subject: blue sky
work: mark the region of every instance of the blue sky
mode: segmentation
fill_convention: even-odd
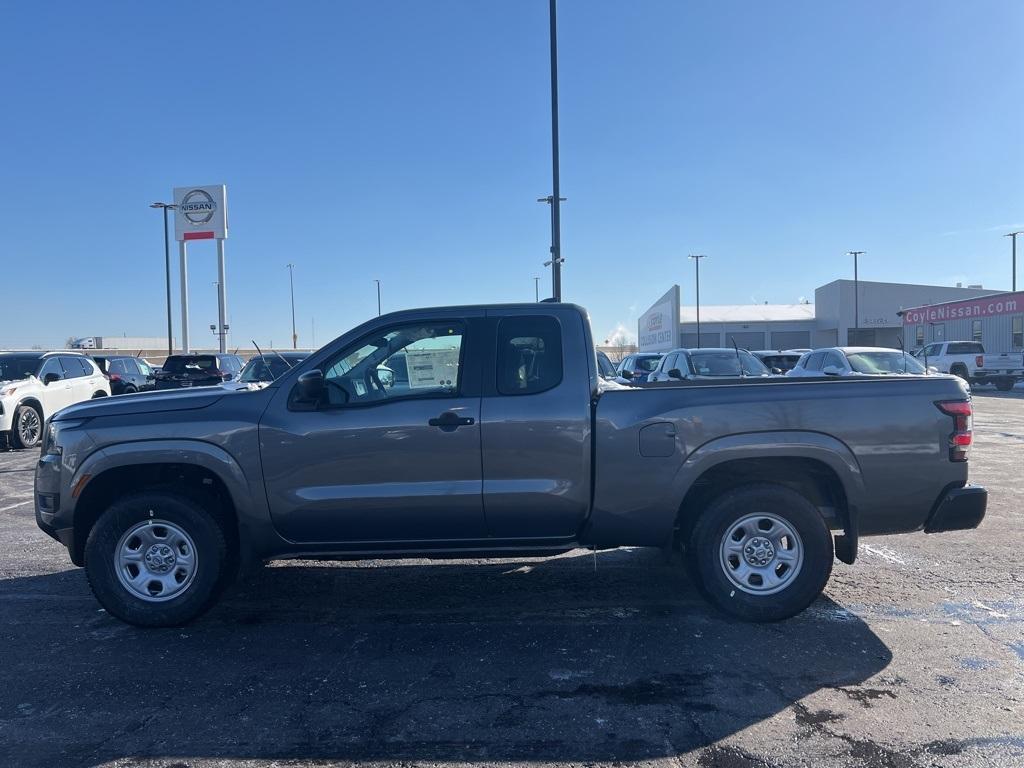
[[[377,311],[373,279],[382,280],[384,310],[436,304],[531,300],[549,245],[549,209],[534,200],[550,192],[547,0],[417,2],[230,3],[6,3],[0,56],[6,109],[0,122],[1,346],[59,345],[70,335],[165,333],[161,215],[147,207],[179,185],[225,183],[229,189],[228,300],[234,344],[289,342],[290,322],[286,262],[294,261],[300,346],[324,342]],[[564,297],[589,307],[599,340],[621,323],[635,333],[635,317],[676,281],[692,301],[691,251],[710,254],[702,265],[702,300],[707,303],[794,302],[828,280],[853,274],[845,250],[863,248],[863,279],[1010,287],[1008,228],[1024,225],[1024,4],[1017,2],[614,2],[563,0],[559,5],[562,147]],[[192,340],[213,344],[207,326],[216,319],[214,246],[208,242],[191,248]]]

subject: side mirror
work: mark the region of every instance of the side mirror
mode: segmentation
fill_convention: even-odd
[[[825,375],[830,376],[838,376],[843,372],[838,366],[832,365],[828,365],[823,368],[822,371]]]
[[[936,375],[940,373],[939,369],[935,366],[928,365],[926,373],[930,375]]]
[[[620,376],[625,379],[629,380],[634,378],[634,373],[627,369],[621,370]]]
[[[777,375],[783,374],[784,373],[781,368],[776,367],[772,367],[770,370],[772,374]]]
[[[51,372],[46,374],[43,381],[44,385],[48,385],[55,382],[60,380],[60,376],[56,373]]]
[[[683,379],[683,375],[679,368],[674,368],[668,371],[668,376],[673,379]]]
[[[297,380],[298,393],[301,400],[312,403],[319,403],[325,391],[325,386],[323,372],[317,368],[306,372],[300,375]]]

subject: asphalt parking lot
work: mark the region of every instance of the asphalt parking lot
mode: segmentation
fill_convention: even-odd
[[[650,550],[581,551],[550,559],[458,562],[279,563],[264,569],[196,624],[177,630],[138,630],[108,617],[93,600],[82,571],[71,566],[61,548],[36,528],[30,501],[36,451],[0,452],[0,766],[111,766],[502,765],[638,764],[732,768],[809,765],[884,768],[1024,764],[1024,392],[977,392],[972,479],[990,488],[989,516],[977,532],[867,539],[853,568],[838,563],[824,597],[797,619],[773,625],[746,625],[723,618],[704,604],[680,568]]]

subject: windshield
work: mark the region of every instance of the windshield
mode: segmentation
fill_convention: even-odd
[[[719,376],[723,377],[758,376],[766,375],[770,372],[761,362],[748,352],[742,350],[738,352],[729,350],[703,351],[697,351],[689,352],[690,363],[696,376]]]
[[[35,375],[39,368],[41,359],[39,356],[0,355],[0,381],[16,380],[26,378],[31,375]]]
[[[263,357],[253,357],[244,367],[237,381],[244,383],[265,382],[272,381],[281,376],[300,360],[295,359],[291,360],[273,355]]]
[[[162,368],[163,372],[168,373],[183,373],[189,371],[209,371],[215,369],[215,357],[208,355],[191,356],[175,355],[167,358]]]
[[[909,354],[905,355],[901,352],[870,351],[866,352],[850,353],[846,355],[852,369],[857,372],[865,374],[878,374],[907,373],[920,374],[926,372],[924,366]]]

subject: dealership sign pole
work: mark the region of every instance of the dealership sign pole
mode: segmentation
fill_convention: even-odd
[[[175,236],[179,243],[181,286],[182,352],[190,353],[188,307],[187,246],[189,241],[213,239],[217,241],[218,269],[218,324],[219,352],[226,352],[226,275],[224,242],[228,235],[225,185],[174,188],[175,220]]]

